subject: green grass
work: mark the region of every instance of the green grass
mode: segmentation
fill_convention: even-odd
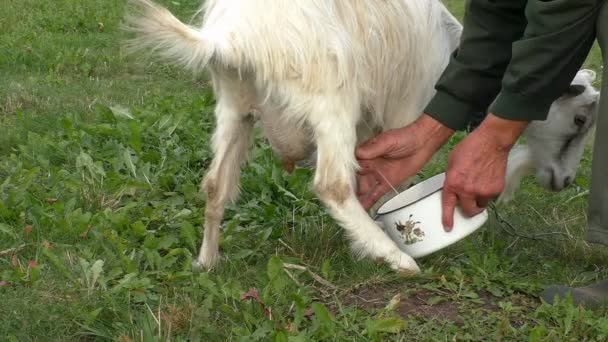
[[[583,285],[608,276],[606,248],[587,245],[584,239],[586,205],[591,153],[586,152],[576,185],[558,194],[545,192],[529,177],[513,203],[499,207],[500,214],[522,234],[557,232],[567,235],[549,235],[539,242],[509,234],[493,217],[483,229],[465,241],[420,261],[424,274],[410,279],[393,274],[388,267],[368,260],[353,261],[342,232],[310,191],[311,170],[298,170],[292,175],[285,174],[263,138],[258,133],[251,161],[243,171],[241,200],[227,208],[220,249],[226,258],[213,273],[193,273],[190,264],[200,247],[203,200],[197,186],[211,157],[209,144],[214,100],[204,76],[193,76],[177,69],[121,54],[119,25],[124,9],[124,0],[53,1],[6,0],[0,15],[0,208],[0,329],[6,340],[206,340],[294,340],[549,340],[604,340],[608,334],[607,312],[582,310],[565,301],[554,306],[541,303],[537,297],[543,287],[552,284]],[[197,8],[197,1],[162,1],[183,19],[187,21]],[[422,174],[426,177],[443,169],[449,145]],[[599,71],[600,57],[596,46],[586,65]],[[463,1],[445,1],[458,17],[462,17]],[[306,267],[284,271],[283,262]],[[314,280],[313,272],[333,286]],[[461,138],[461,134],[449,142],[451,147]]]

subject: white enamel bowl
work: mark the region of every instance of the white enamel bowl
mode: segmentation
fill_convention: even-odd
[[[487,209],[473,217],[466,217],[459,207],[455,208],[453,231],[447,232],[443,229],[442,221],[441,195],[446,173],[441,173],[417,184],[389,200],[378,209],[375,220],[382,222],[383,229],[398,246],[402,250],[413,258],[423,257],[446,247],[466,237],[481,227],[488,219]]]

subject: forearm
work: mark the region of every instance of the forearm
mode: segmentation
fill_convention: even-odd
[[[484,140],[498,151],[508,151],[514,146],[518,139],[523,133],[529,124],[529,121],[508,120],[497,116],[490,112],[487,117],[476,130],[480,134],[484,136]],[[425,148],[431,155],[444,145],[455,132],[455,130],[447,126],[433,117],[427,114],[423,114],[414,124],[415,128],[412,132],[419,132],[421,140],[425,141]]]
[[[455,130],[444,124],[444,123],[425,113],[413,123],[414,129],[411,131],[421,135],[420,136],[417,141],[424,141],[427,149],[433,153],[446,143],[449,138],[455,133]]]
[[[559,1],[529,1],[526,10],[528,23],[522,38],[513,43],[511,62],[505,72],[501,90],[489,111],[504,119],[526,121],[546,119],[551,103],[563,94],[584,62],[592,46],[596,36],[596,22],[602,0],[563,0]]]
[[[485,137],[485,140],[499,151],[503,152],[507,152],[512,148],[523,133],[529,124],[529,121],[522,121],[506,119],[497,116],[493,113],[489,113],[486,118],[476,130]]]
[[[501,89],[501,80],[511,58],[511,51],[512,43],[521,37],[526,26],[525,9],[526,0],[501,0],[497,1],[483,0],[473,0],[468,2],[465,15],[463,32],[459,48],[452,54],[450,61],[436,85],[437,93],[424,111],[445,125],[455,130],[465,129],[473,112],[480,111],[485,111]]]

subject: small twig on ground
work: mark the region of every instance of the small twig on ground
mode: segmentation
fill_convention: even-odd
[[[581,197],[588,195],[591,192],[588,190],[586,190],[570,198],[563,203],[568,203],[573,200],[578,198]]]
[[[550,225],[546,218],[542,215],[538,211],[537,209],[530,205],[528,207],[532,209],[545,223],[548,227]]]
[[[369,300],[362,297],[358,295],[354,295],[353,293],[353,296],[359,299],[364,302],[369,303],[378,303],[384,301],[384,299],[382,298],[376,298]]]
[[[12,248],[6,250],[0,251],[0,256],[3,256],[19,252],[19,251],[29,245],[27,244],[22,244],[22,245]]]
[[[568,237],[572,239],[573,237],[573,236],[567,226],[566,222],[562,222],[563,225],[566,232],[568,236]]]
[[[289,277],[299,286],[303,286],[302,285],[294,276],[291,272],[286,269],[284,269],[284,270]]]
[[[279,238],[278,240],[281,244],[287,248],[293,253],[297,255],[297,254],[294,249],[281,239]]]
[[[294,269],[303,270],[307,272],[312,278],[321,284],[334,290],[338,287],[334,285],[320,276],[311,271],[306,267],[304,266],[286,263],[283,264],[285,270],[287,273],[287,269]]]
[[[518,235],[511,244],[509,244],[505,250],[509,250],[511,248],[519,241],[520,237]]]

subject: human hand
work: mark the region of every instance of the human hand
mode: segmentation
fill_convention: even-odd
[[[460,207],[465,215],[471,217],[481,213],[490,202],[500,195],[504,188],[508,156],[510,150],[527,126],[529,122],[505,120],[490,113],[479,127],[462,140],[454,149],[450,155],[442,195],[442,222],[446,231],[451,231],[453,226],[453,218],[456,205]]]
[[[418,172],[428,161],[437,150],[444,144],[454,131],[427,115],[423,115],[416,121],[410,125],[402,128],[387,131],[371,139],[358,147],[356,153],[361,169],[357,175],[357,196],[363,207],[367,210],[388,191],[397,187],[404,181]]]

